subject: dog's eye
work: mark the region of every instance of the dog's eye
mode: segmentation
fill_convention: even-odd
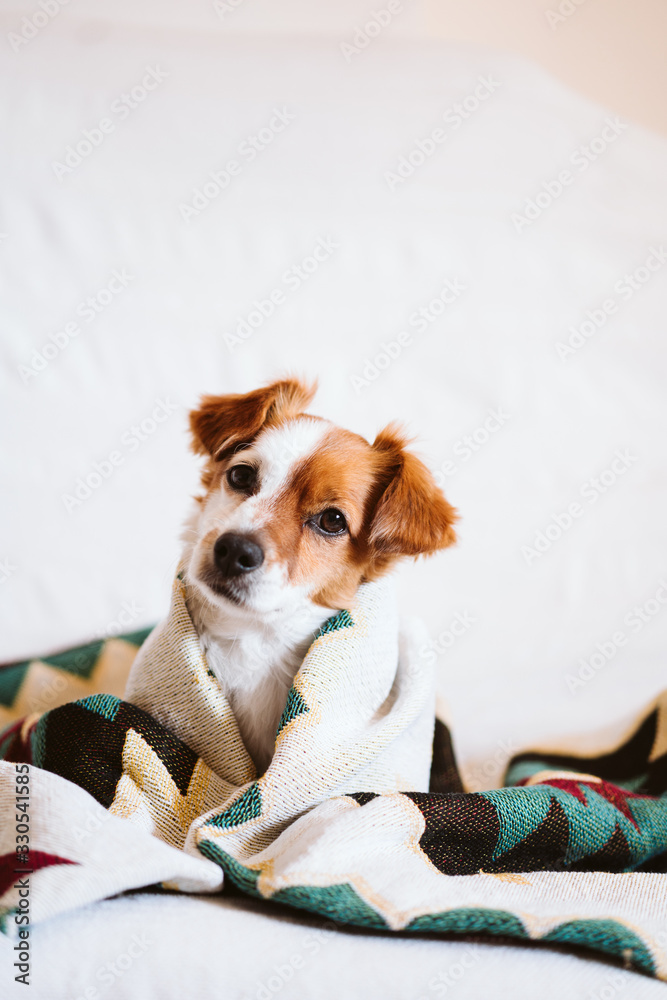
[[[235,465],[227,471],[227,480],[229,485],[233,490],[241,492],[251,492],[255,485],[257,476],[256,471],[252,466],[246,465]]]
[[[346,520],[342,512],[334,508],[328,508],[314,519],[314,522],[319,529],[325,533],[330,534],[341,534],[346,530],[347,526]]]

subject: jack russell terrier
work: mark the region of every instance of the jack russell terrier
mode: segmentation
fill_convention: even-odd
[[[189,417],[195,452],[207,457],[202,473],[202,495],[197,497],[183,534],[183,564],[190,613],[211,671],[216,675],[232,707],[245,745],[261,774],[273,756],[276,731],[291,685],[316,632],[329,617],[348,606],[360,584],[382,577],[399,558],[432,553],[454,543],[456,512],[443,496],[425,465],[405,448],[408,439],[399,427],[391,423],[369,444],[363,437],[305,412],[317,389],[291,377],[246,394],[205,396]]]

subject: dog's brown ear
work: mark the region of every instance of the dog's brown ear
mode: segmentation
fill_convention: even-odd
[[[377,504],[371,523],[370,542],[378,556],[414,556],[433,553],[456,542],[456,535],[453,527],[458,515],[442,494],[429,470],[415,455],[404,449],[409,440],[398,426],[391,424],[378,434],[373,444],[385,469],[389,481]]]
[[[308,385],[295,377],[276,382],[246,394],[234,394],[202,397],[199,408],[190,412],[189,419],[194,451],[198,454],[207,454],[217,459],[223,458],[229,451],[242,442],[251,441],[264,426],[274,425],[302,413],[312,400],[317,388],[316,383]]]

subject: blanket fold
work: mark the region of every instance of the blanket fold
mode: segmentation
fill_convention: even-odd
[[[482,933],[589,948],[619,958],[628,966],[667,980],[667,697],[660,698],[624,743],[593,756],[524,752],[511,762],[505,787],[486,792],[464,793],[445,722],[434,723],[434,676],[419,650],[417,627],[399,625],[389,582],[362,585],[352,607],[330,619],[316,636],[295,679],[277,732],[275,754],[265,774],[258,775],[241,739],[230,704],[208,666],[188,611],[185,583],[175,579],[170,616],[150,634],[134,660],[124,699],[108,694],[91,695],[10,727],[0,738],[0,921],[11,935],[19,900],[15,873],[31,865],[33,922],[120,891],[155,884],[182,891],[219,892],[225,876],[248,894],[322,914],[342,924],[424,933]],[[17,774],[29,773],[29,852],[17,850]]]

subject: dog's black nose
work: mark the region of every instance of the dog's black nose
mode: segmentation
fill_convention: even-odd
[[[217,568],[225,577],[232,577],[253,571],[261,566],[264,560],[264,553],[261,547],[249,537],[245,535],[228,532],[218,537],[214,546],[214,561]]]

